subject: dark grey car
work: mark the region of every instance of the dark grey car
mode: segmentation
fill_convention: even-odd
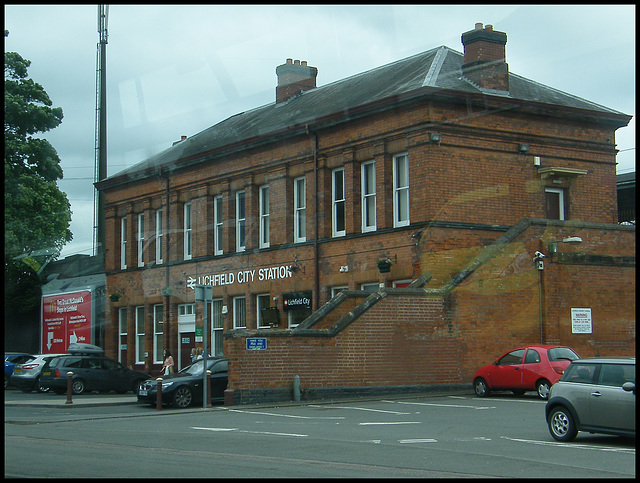
[[[43,367],[40,378],[40,384],[45,388],[49,388],[60,395],[67,391],[67,373],[72,371],[72,394],[81,394],[85,392],[94,391],[108,392],[112,390],[122,394],[130,390],[136,394],[141,383],[151,376],[145,373],[128,369],[119,362],[102,355],[102,349],[88,344],[77,344],[69,349],[69,354],[50,358]]]
[[[559,441],[572,441],[580,431],[628,436],[635,436],[635,358],[593,358],[573,361],[558,382],[552,386],[545,410],[546,420],[552,437]]]

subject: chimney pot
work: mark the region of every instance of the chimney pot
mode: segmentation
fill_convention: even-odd
[[[485,30],[492,31],[493,31],[493,26],[491,25],[486,25],[485,28]]]
[[[509,91],[509,74],[506,59],[505,47],[507,40],[506,33],[493,30],[493,26],[489,24],[482,30],[482,23],[476,23],[476,29],[463,33],[461,38],[464,49],[464,58],[462,68],[463,77],[482,88],[503,91]]]
[[[277,81],[276,94],[276,103],[284,102],[304,91],[312,89],[316,87],[317,68],[308,66],[307,61],[293,60],[288,58],[285,64],[281,65],[276,68]]]
[[[307,66],[307,61],[301,61],[301,65],[303,66]]]
[[[475,29],[478,30],[483,28],[483,24],[481,23],[476,23],[475,25]]]
[[[286,59],[286,64],[291,64],[293,63],[293,59],[289,58]]]
[[[294,60],[294,65],[300,65],[300,60]]]

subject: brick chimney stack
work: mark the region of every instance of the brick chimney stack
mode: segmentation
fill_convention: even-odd
[[[286,63],[277,67],[276,70],[278,81],[276,89],[276,103],[284,102],[304,91],[312,89],[316,87],[317,68],[308,66],[306,61],[294,60],[288,58]]]
[[[476,23],[474,30],[463,33],[461,38],[464,49],[464,59],[462,67],[463,77],[482,88],[504,91],[509,91],[509,72],[506,60],[505,47],[507,40],[507,36],[505,32],[494,31],[492,25],[487,25],[483,28],[483,23]]]

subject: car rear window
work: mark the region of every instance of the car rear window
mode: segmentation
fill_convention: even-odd
[[[564,382],[590,384],[594,384],[594,377],[598,364],[588,364],[572,363],[566,370],[561,379]]]

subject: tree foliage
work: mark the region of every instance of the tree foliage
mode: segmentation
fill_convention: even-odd
[[[5,147],[4,173],[5,179],[5,264],[19,255],[32,254],[44,249],[57,256],[64,245],[73,238],[69,228],[71,217],[70,205],[65,193],[60,190],[56,183],[63,175],[58,154],[50,142],[35,135],[52,130],[61,123],[63,116],[62,107],[52,107],[52,101],[42,86],[27,77],[30,62],[15,52],[5,52],[5,103],[4,107]],[[5,38],[8,33],[5,29]]]

